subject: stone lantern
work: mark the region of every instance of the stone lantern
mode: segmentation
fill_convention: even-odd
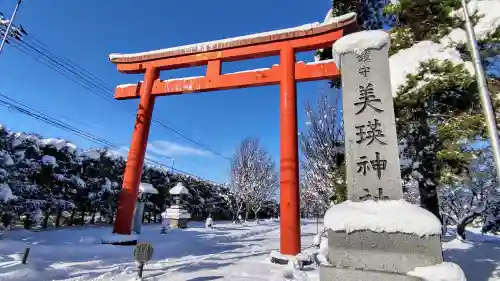
[[[181,207],[182,196],[189,193],[187,189],[183,184],[179,182],[176,186],[170,189],[169,193],[174,197],[175,203],[166,210],[166,216],[170,221],[170,228],[187,228],[187,223],[191,216],[190,215],[187,210],[186,210]]]

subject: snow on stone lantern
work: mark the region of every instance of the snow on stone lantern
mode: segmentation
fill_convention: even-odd
[[[152,184],[144,183],[140,183],[139,188],[138,200],[136,202],[136,206],[133,221],[132,220],[133,231],[138,234],[140,234],[142,226],[142,221],[144,209],[144,204],[145,204],[142,199],[141,201],[143,195],[148,194],[156,194],[158,193],[157,189],[154,188]]]
[[[165,211],[167,217],[170,221],[170,228],[186,228],[188,221],[191,217],[187,210],[183,209],[181,206],[182,195],[188,194],[189,192],[183,184],[179,182],[168,192],[175,198],[175,203],[171,206]]]

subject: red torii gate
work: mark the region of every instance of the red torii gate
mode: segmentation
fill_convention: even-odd
[[[140,98],[139,106],[124,175],[123,188],[121,193],[113,233],[130,234],[133,215],[142,171],[155,98],[161,96],[280,84],[280,154],[280,249],[282,254],[295,255],[301,251],[300,231],[298,161],[296,82],[337,78],[340,74],[333,60],[313,63],[296,62],[296,53],[330,47],[338,38],[357,29],[356,14],[342,16],[332,23],[319,23],[304,25],[299,27],[209,42],[134,54],[110,54],[110,60],[117,65],[118,72],[135,74],[145,73],[144,81],[137,84],[118,85],[115,91],[115,98],[120,100]],[[222,62],[238,61],[280,55],[280,64],[268,69],[248,71],[221,75]],[[160,71],[197,66],[207,65],[206,76],[160,81],[159,76]]]

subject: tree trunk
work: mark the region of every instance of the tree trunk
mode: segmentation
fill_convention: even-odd
[[[81,210],[81,216],[80,225],[82,225],[82,227],[85,223],[85,222],[86,206],[84,205],[82,205]]]
[[[97,212],[95,209],[92,213],[91,222],[89,223],[94,224],[95,224],[95,217]]]
[[[479,212],[470,212],[470,213],[465,216],[465,217],[461,219],[457,225],[457,236],[465,240],[466,238],[466,226],[474,221],[481,213]]]
[[[46,213],[43,219],[42,228],[45,229],[48,227],[48,222],[50,215],[50,211]]]
[[[245,206],[245,221],[248,221],[250,212],[251,207],[250,209],[250,205],[248,202]]]
[[[447,230],[448,222],[447,216],[443,216],[442,219],[442,236],[446,235],[447,234]]]
[[[416,169],[419,174],[418,185],[420,196],[420,206],[432,213],[441,221],[441,220],[437,190],[437,184],[435,180],[440,177],[440,172],[437,166],[437,155],[435,146],[437,145],[437,141],[431,132],[431,130],[428,124],[428,113],[424,110],[419,110],[413,114],[415,114],[417,125],[416,131],[413,133],[414,143],[416,150],[415,161],[420,163]]]
[[[253,210],[255,215],[255,220],[258,224],[259,222],[259,218],[258,214],[259,214],[261,208],[257,208],[256,210]]]
[[[317,213],[316,217],[316,221],[317,231],[317,235],[319,232],[319,216]]]
[[[32,225],[31,215],[27,214],[26,215],[24,219],[24,228],[26,229],[30,229]]]
[[[60,220],[62,215],[62,211],[63,212],[61,207],[59,206],[57,209],[56,215],[55,226],[56,228],[60,226]]]
[[[432,213],[441,221],[442,219],[440,215],[438,196],[436,188],[436,185],[430,185],[426,183],[433,180],[427,179],[423,178],[423,179],[418,181],[418,184],[420,196],[420,203],[421,207],[427,210]]]
[[[72,226],[74,223],[74,218],[76,214],[76,208],[73,208],[72,211],[70,218],[69,224],[67,225]]]
[[[114,222],[114,211],[111,211],[111,214],[109,218],[109,224],[113,224]]]

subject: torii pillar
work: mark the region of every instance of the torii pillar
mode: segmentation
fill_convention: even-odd
[[[338,78],[340,74],[333,60],[311,63],[296,62],[295,55],[298,52],[310,51],[329,47],[342,36],[357,29],[355,14],[343,16],[337,20],[329,23],[304,25],[299,27],[191,45],[135,54],[111,54],[110,59],[122,73],[145,73],[144,82],[117,86],[115,93],[115,99],[139,99],[139,106],[124,176],[124,180],[113,232],[120,234],[130,234],[134,208],[142,171],[154,104],[155,97],[162,96],[280,84],[280,230],[280,249],[282,254],[295,255],[301,251],[299,188],[299,173],[296,82],[300,82]],[[254,70],[234,73],[221,74],[223,62],[238,61],[280,55],[280,64],[267,69]],[[161,81],[159,77],[159,71],[207,65],[206,75],[202,77],[181,78]]]

